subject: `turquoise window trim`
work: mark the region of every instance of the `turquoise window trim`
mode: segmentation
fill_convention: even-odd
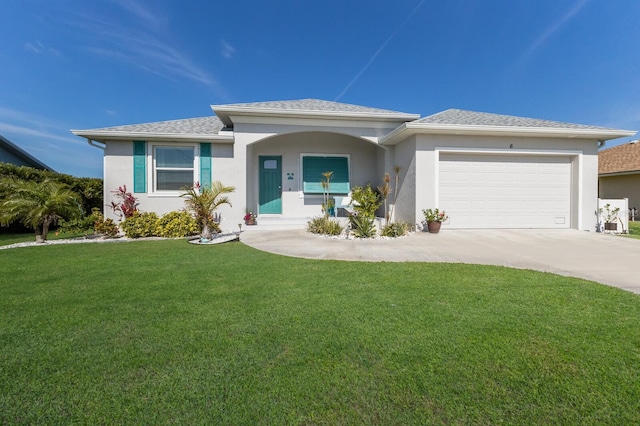
[[[350,192],[349,169],[349,158],[345,156],[330,156],[302,155],[303,192],[309,194],[319,194],[323,193],[322,182],[323,178],[322,173],[329,171],[333,171],[333,176],[331,180],[330,191],[333,194],[346,194]]]
[[[212,171],[211,148],[211,143],[200,143],[200,183],[203,188],[210,188],[212,181]]]
[[[147,173],[146,175],[147,150],[145,141],[133,141],[133,193],[145,193],[147,190]]]

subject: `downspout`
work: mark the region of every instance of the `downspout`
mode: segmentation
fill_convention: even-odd
[[[89,138],[87,138],[87,141],[90,146],[98,148],[104,151],[107,145],[100,142],[95,141]]]

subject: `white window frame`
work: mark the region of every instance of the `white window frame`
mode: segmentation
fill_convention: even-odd
[[[153,196],[180,196],[183,191],[175,190],[157,190],[157,178],[156,157],[155,153],[157,147],[192,148],[194,153],[194,160],[192,168],[193,174],[193,180],[192,184],[199,179],[199,164],[200,160],[199,145],[198,143],[180,143],[161,142],[157,143],[148,143],[147,154],[147,159],[148,171],[147,176],[149,184],[148,187],[148,195]],[[161,170],[172,170],[172,168],[161,168]],[[174,170],[189,170],[187,169],[179,168]]]

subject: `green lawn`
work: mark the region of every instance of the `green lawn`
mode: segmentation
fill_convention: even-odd
[[[263,253],[238,243],[197,247],[180,240],[100,244],[64,245],[0,251],[0,424],[125,424],[433,424],[640,424],[640,296],[595,283],[543,273],[488,266],[404,263],[361,263],[296,259]]]
[[[640,239],[640,222],[635,222],[629,221],[629,232],[628,236],[634,238]]]

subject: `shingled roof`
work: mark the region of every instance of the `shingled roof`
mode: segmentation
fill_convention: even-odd
[[[481,126],[512,127],[537,128],[570,129],[599,130],[616,130],[616,129],[594,126],[538,119],[498,114],[471,111],[456,109],[449,109],[439,113],[425,117],[414,122],[419,123],[426,123],[450,125]]]
[[[341,112],[374,113],[385,114],[406,114],[398,111],[396,111],[369,107],[351,104],[315,99],[302,99],[300,100],[268,101],[264,102],[240,103],[213,106],[215,111],[216,107],[235,108],[260,109],[270,110],[293,111]]]
[[[628,143],[599,151],[598,156],[598,171],[599,175],[619,173],[637,172],[640,173],[640,142],[636,141]]]
[[[92,129],[92,131],[97,132],[132,133],[149,133],[172,134],[212,135],[218,133],[224,126],[222,122],[214,116],[156,122],[128,125]]]
[[[303,99],[299,100],[292,100],[212,105],[212,109],[226,126],[234,127],[232,116],[237,117],[242,115],[247,116],[292,117],[343,119],[353,119],[383,121],[399,123],[415,120],[419,118],[420,114],[412,114],[390,110],[336,102],[316,99]]]

